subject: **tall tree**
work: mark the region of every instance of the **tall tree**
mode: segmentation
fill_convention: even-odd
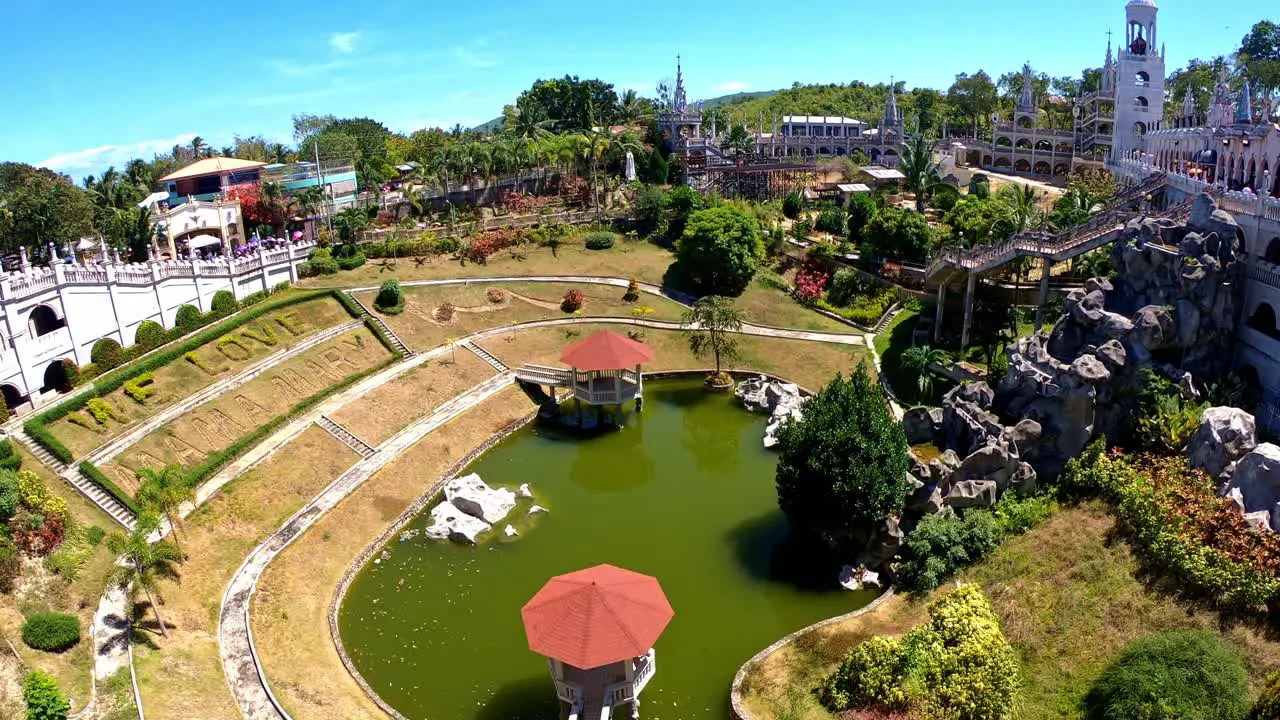
[[[183,504],[195,501],[195,492],[189,484],[182,467],[176,464],[171,464],[158,471],[146,465],[135,473],[140,483],[136,495],[137,501],[146,508],[167,518],[172,529],[175,546],[181,555],[185,556],[178,541],[179,531],[184,529],[180,510]]]
[[[1264,20],[1256,23],[1242,40],[1241,46],[1237,54],[1237,61],[1253,86],[1260,116],[1269,121],[1280,108],[1280,26],[1271,21]]]
[[[25,246],[31,249],[42,248],[51,241],[60,247],[66,243],[91,233],[95,212],[93,200],[87,192],[73,184],[70,178],[47,169],[19,163],[0,163],[0,204],[7,209],[6,232],[0,239],[0,251],[17,252],[18,246]]]
[[[939,174],[939,166],[933,155],[936,143],[918,134],[902,145],[901,161],[898,169],[904,176],[903,185],[906,190],[915,194],[916,211],[923,214],[930,199],[943,195],[959,196],[959,189],[942,181]]]
[[[577,77],[567,75],[562,79],[539,80],[517,98],[516,107],[522,112],[541,112],[554,121],[559,131],[583,131],[591,129],[594,123],[609,125],[617,113],[618,97],[612,85],[599,80],[581,80]],[[540,105],[541,111],[535,110]]]
[[[181,560],[181,554],[174,545],[164,541],[149,543],[149,537],[159,526],[156,516],[145,513],[137,517],[134,528],[127,536],[114,534],[107,539],[107,547],[116,557],[116,566],[110,577],[110,585],[128,593],[132,590],[141,589],[146,595],[158,622],[162,635],[167,638],[167,629],[156,601],[160,579],[174,579],[178,577],[177,567]]]
[[[998,106],[998,92],[995,84],[984,70],[971,75],[959,73],[947,93],[947,97],[956,117],[966,124],[975,125],[981,128],[990,126],[990,118]]]

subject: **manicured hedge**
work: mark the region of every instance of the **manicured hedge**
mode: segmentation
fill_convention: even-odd
[[[404,308],[405,301],[403,293],[397,279],[391,278],[383,282],[374,300],[374,305],[376,309],[385,314],[392,315],[401,313]]]
[[[135,332],[135,345],[144,349],[145,352],[164,344],[167,338],[167,332],[161,324],[155,321],[148,320],[141,322]]]
[[[9,439],[0,440],[0,470],[19,470],[22,461],[21,457],[15,450]]]
[[[102,338],[95,342],[91,350],[91,361],[102,371],[108,371],[120,366],[124,361],[124,351],[120,343],[111,338]]]
[[[131,496],[112,481],[95,465],[88,461],[82,461],[79,466],[80,472],[88,479],[100,487],[115,499],[136,515],[141,511]]]
[[[77,644],[80,640],[81,627],[78,618],[73,615],[59,612],[37,612],[29,617],[22,627],[22,639],[28,646],[38,650],[53,652],[61,652]]]
[[[233,293],[228,290],[220,290],[214,293],[211,304],[211,311],[215,317],[225,317],[235,312],[238,308],[238,303]]]
[[[186,304],[179,307],[175,316],[175,327],[184,332],[188,332],[200,326],[201,322],[201,313],[197,307]]]
[[[1090,720],[1110,720],[1114,718],[1176,718],[1182,720],[1242,720],[1249,709],[1247,673],[1239,651],[1216,634],[1205,630],[1175,630],[1140,639],[1127,646],[1118,659],[1105,669],[1086,696],[1085,705]]]

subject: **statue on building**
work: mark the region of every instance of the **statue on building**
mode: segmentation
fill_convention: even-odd
[[[1141,27],[1137,27],[1137,34],[1130,46],[1130,52],[1135,55],[1144,56],[1147,54],[1148,44],[1146,40],[1143,36],[1143,31]]]

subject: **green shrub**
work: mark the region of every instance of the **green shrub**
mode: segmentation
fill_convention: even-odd
[[[175,317],[175,327],[182,333],[187,333],[199,327],[204,323],[199,309],[194,306],[187,304],[179,307]]]
[[[88,379],[80,367],[70,358],[65,358],[61,360],[64,377],[65,375],[65,389],[73,388]]]
[[[12,592],[21,569],[20,551],[7,534],[0,534],[0,593],[7,593]]]
[[[90,462],[84,461],[79,464],[79,470],[87,479],[96,484],[133,513],[138,514],[140,510],[131,496],[109,479],[97,466]]]
[[[0,524],[7,524],[18,508],[21,503],[17,473],[11,470],[2,470],[0,474]]]
[[[814,224],[814,229],[818,231],[828,233],[842,238],[847,233],[846,215],[843,210],[836,208],[828,208],[819,214]]]
[[[96,546],[100,544],[106,536],[106,531],[102,528],[95,525],[87,527],[86,534],[87,542],[92,546]]]
[[[1140,639],[1130,644],[1096,681],[1084,700],[1090,720],[1166,719],[1173,720],[1242,720],[1248,711],[1248,678],[1239,652],[1214,633],[1202,630],[1176,630]]]
[[[38,650],[53,652],[61,652],[79,643],[81,630],[79,619],[75,616],[63,612],[37,612],[30,616],[21,628],[22,639],[28,646]]]
[[[595,232],[590,234],[586,237],[585,244],[586,249],[593,250],[602,250],[612,248],[614,244],[614,234],[610,232]]]
[[[782,212],[785,217],[793,220],[797,218],[802,209],[803,205],[801,197],[798,191],[793,190],[785,196],[782,205]]]
[[[850,650],[833,673],[824,680],[820,691],[824,704],[836,713],[858,708],[910,712],[913,717],[952,718],[959,720],[1003,720],[1010,711],[1019,684],[1017,655],[1004,637],[999,622],[978,585],[965,585],[942,596],[929,607],[929,622],[910,631],[900,640],[874,636]]]
[[[167,337],[166,332],[162,325],[154,321],[148,320],[142,322],[135,331],[135,345],[140,347],[147,351],[160,346],[166,341]]]
[[[220,290],[214,293],[211,304],[211,311],[213,316],[217,318],[225,317],[235,312],[238,308],[238,304],[233,293],[228,290]]]
[[[264,290],[251,293],[241,300],[240,305],[246,308],[256,304],[266,299],[270,294],[270,290]]]
[[[11,440],[5,439],[0,441],[0,470],[16,470],[20,468],[22,460],[20,455],[17,452]]]
[[[337,260],[332,257],[331,251],[327,248],[316,248],[311,253],[306,264],[311,275],[327,275],[337,273],[340,268]]]
[[[42,671],[36,670],[26,674],[23,683],[23,697],[26,707],[25,720],[65,720],[69,712],[69,705],[53,677]]]
[[[1274,720],[1280,717],[1280,671],[1269,675],[1265,685],[1255,702],[1252,710],[1249,716],[1249,720]]]
[[[397,279],[391,278],[382,283],[374,300],[374,305],[376,309],[385,314],[394,315],[402,312],[405,304],[405,298]]]

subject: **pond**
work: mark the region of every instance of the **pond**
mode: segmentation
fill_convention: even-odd
[[[732,396],[705,393],[697,379],[646,382],[644,413],[628,416],[625,429],[584,438],[544,425],[526,426],[488,451],[468,468],[496,488],[530,483],[535,502],[550,509],[546,514],[526,515],[524,503],[510,516],[520,535],[507,538],[496,528],[473,547],[434,541],[419,533],[407,540],[395,539],[353,580],[340,611],[339,632],[356,668],[384,700],[408,718],[510,720],[559,717],[558,704],[546,660],[527,649],[519,608],[551,577],[605,562],[658,577],[676,614],[656,645],[657,673],[640,697],[642,718],[729,718],[728,694],[735,670],[752,655],[788,633],[819,620],[857,609],[872,599],[871,593],[849,593],[834,586],[839,563],[814,548],[801,547],[777,507],[774,482],[775,454],[761,448],[765,418],[743,410]],[[424,512],[405,528],[419,531],[429,523]]]

